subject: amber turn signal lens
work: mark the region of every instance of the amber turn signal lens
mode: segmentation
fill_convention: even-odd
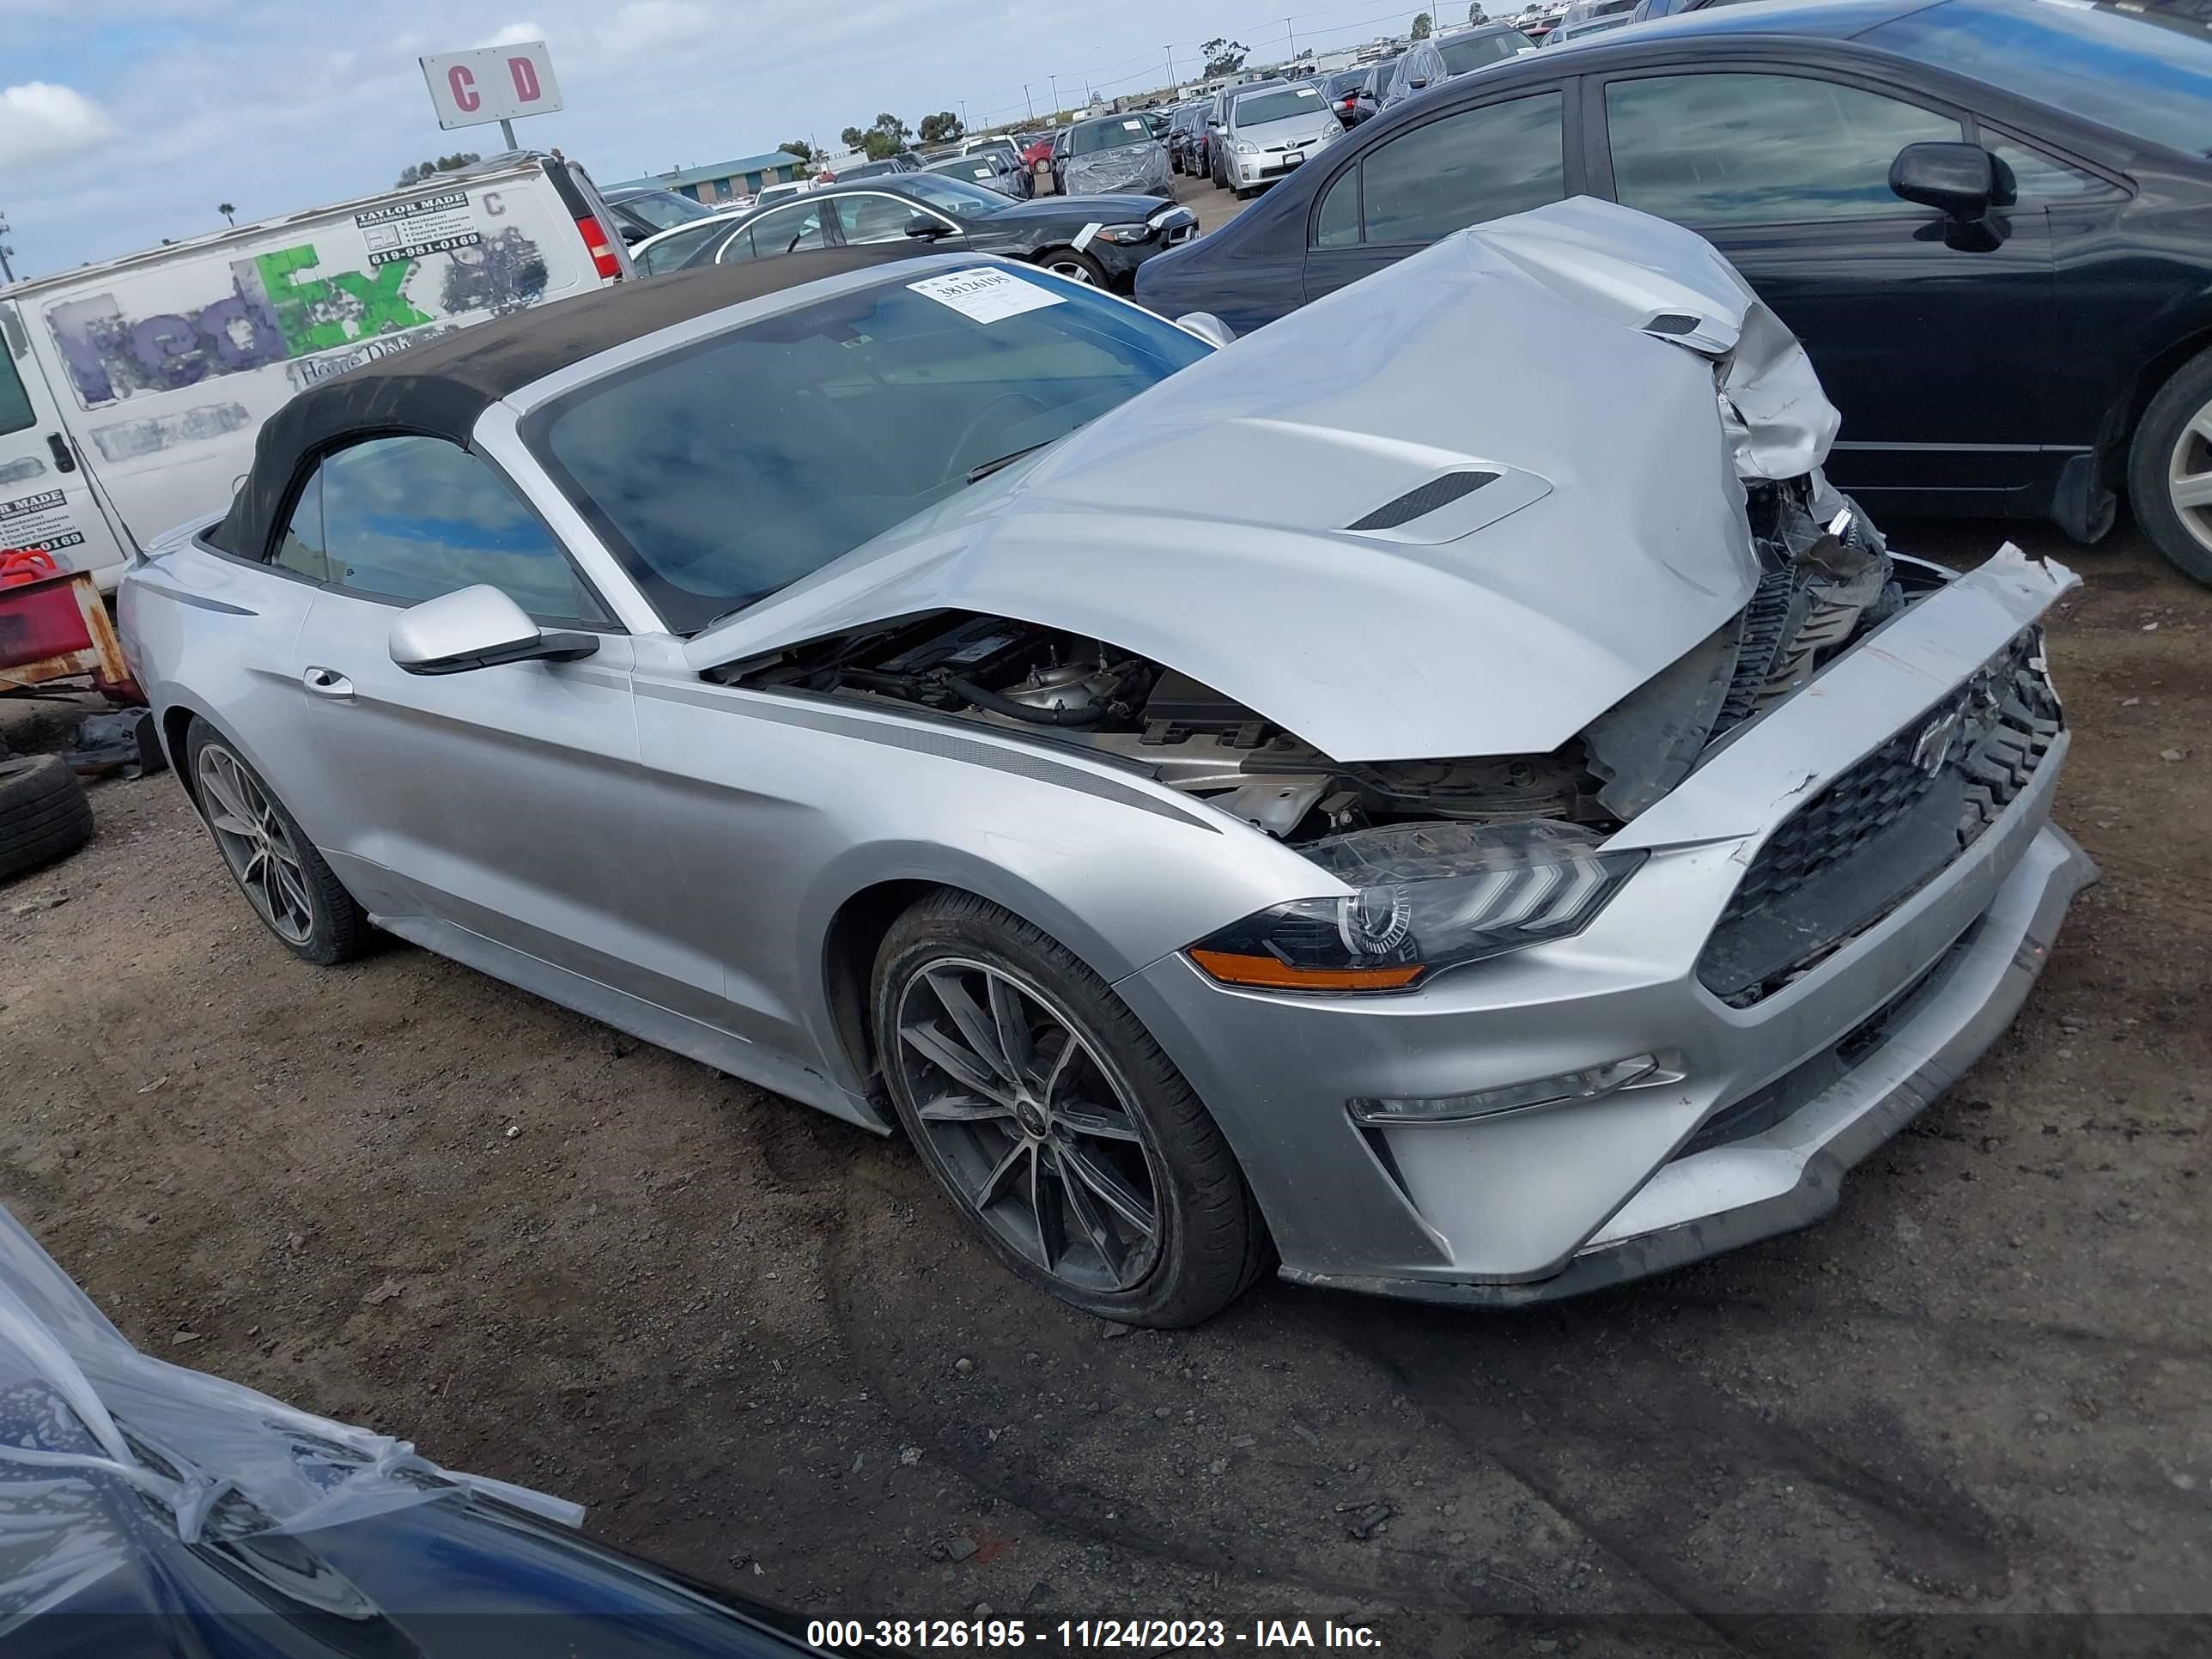
[[[1272,956],[1228,952],[1200,947],[1188,951],[1193,959],[1212,976],[1224,982],[1261,988],[1302,991],[1370,991],[1398,989],[1409,986],[1424,970],[1423,963],[1399,964],[1366,968],[1309,968],[1285,963]]]

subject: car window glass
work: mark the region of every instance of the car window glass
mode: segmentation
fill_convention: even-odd
[[[581,584],[559,546],[526,505],[482,459],[441,439],[404,436],[368,441],[327,457],[319,473],[330,580],[362,593],[411,603],[483,582],[497,586],[533,617],[604,623],[604,613]]]
[[[1319,249],[1356,246],[1360,238],[1358,198],[1359,167],[1349,167],[1331,183],[1323,197],[1316,223],[1314,244]]]
[[[727,228],[724,225],[710,222],[656,240],[651,246],[633,252],[634,260],[646,274],[653,274],[676,269],[708,242]]]
[[[856,245],[904,242],[908,226],[919,216],[935,225],[942,222],[914,203],[887,196],[866,194],[836,197],[835,203],[845,242]]]
[[[748,262],[757,257],[750,228],[739,229],[722,242],[714,255],[714,263],[734,264]]]
[[[1790,76],[1727,73],[1671,76],[1612,82],[1605,93],[1617,198],[1621,204],[1688,225],[1796,222],[1917,212],[1888,188],[1889,168],[1899,151],[1911,143],[1960,140],[1959,121],[1894,99],[1840,83]]]
[[[896,277],[735,327],[580,388],[525,420],[526,441],[673,629],[686,633],[807,574],[899,522],[968,488],[970,468],[1062,436],[1209,354],[1204,343],[1124,302],[1044,277],[1006,273],[1004,282],[1036,289],[1047,301],[986,322]]]
[[[708,215],[712,210],[687,197],[666,191],[646,191],[622,198],[617,204],[659,230],[672,229]]]
[[[1364,240],[1370,243],[1427,243],[1465,227],[1559,200],[1565,196],[1561,95],[1549,91],[1454,113],[1425,124],[1379,146],[1363,160]]]
[[[2204,112],[2212,94],[2212,33],[2183,6],[2148,8],[2041,3],[2037,0],[1974,0],[1909,9],[1859,36],[1864,42],[2056,107],[2076,116],[2200,158],[2208,146]]]
[[[35,417],[30,404],[27,391],[11,358],[3,341],[0,341],[0,434],[12,433],[27,428],[35,423]]]
[[[1006,198],[981,185],[938,174],[917,173],[901,178],[899,190],[954,213],[993,213],[1006,206]]]
[[[1232,122],[1238,128],[1247,128],[1288,118],[1318,114],[1326,108],[1321,94],[1310,85],[1270,90],[1238,99],[1233,108]]]
[[[753,251],[759,258],[826,246],[823,222],[823,211],[820,203],[799,203],[773,210],[750,223]],[[726,247],[722,257],[723,262],[732,262]]]
[[[287,526],[269,562],[320,583],[330,580],[330,569],[325,549],[320,469],[303,486]]]
[[[2013,202],[2031,204],[2044,202],[2116,192],[2116,187],[2098,177],[2024,146],[1996,137],[1984,131],[1984,143],[1994,157],[2009,169],[2014,186]]]
[[[1437,48],[1448,73],[1456,76],[1487,64],[1516,56],[1527,43],[1516,30],[1446,38]]]

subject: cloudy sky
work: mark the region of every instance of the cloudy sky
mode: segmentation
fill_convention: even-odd
[[[39,275],[221,227],[215,204],[233,202],[242,222],[331,203],[390,185],[404,164],[454,149],[495,149],[495,126],[441,133],[432,116],[417,55],[533,38],[548,41],[568,109],[520,125],[520,142],[580,157],[602,181],[761,152],[800,135],[835,149],[839,130],[889,109],[914,125],[927,112],[963,108],[975,126],[1023,115],[1025,82],[1039,111],[1049,106],[1048,76],[1070,104],[1085,82],[1105,94],[1158,85],[1172,45],[1179,74],[1192,71],[1200,38],[1226,32],[1267,58],[1283,53],[1288,33],[1323,51],[1407,26],[1419,3],[1392,11],[1382,0],[0,0],[0,215],[11,223],[16,275]],[[1308,9],[1269,17],[1270,3]]]

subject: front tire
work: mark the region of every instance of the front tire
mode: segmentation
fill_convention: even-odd
[[[1266,1227],[1226,1141],[1180,1073],[1104,981],[1042,931],[974,895],[946,892],[922,901],[894,924],[878,954],[871,1000],[877,1048],[896,1114],[930,1172],[991,1253],[1015,1273],[1079,1310],[1118,1322],[1170,1328],[1200,1323],[1242,1295],[1266,1264]]]
[[[359,955],[369,942],[369,921],[296,822],[250,765],[206,721],[194,720],[185,742],[186,765],[192,792],[227,868],[265,926],[296,956],[319,965],[333,965]]]
[[[2129,455],[2128,490],[2136,519],[2161,555],[2194,580],[2212,586],[2212,350],[2206,350],[2182,365],[2152,399],[2136,428]]]
[[[1073,281],[1103,289],[1109,286],[1103,267],[1086,252],[1070,247],[1048,249],[1037,256],[1036,263],[1044,268]]]

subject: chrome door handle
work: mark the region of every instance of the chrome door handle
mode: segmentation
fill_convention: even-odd
[[[347,677],[331,669],[312,665],[306,670],[302,677],[303,684],[308,691],[318,696],[335,700],[350,700],[354,696],[354,686]]]

